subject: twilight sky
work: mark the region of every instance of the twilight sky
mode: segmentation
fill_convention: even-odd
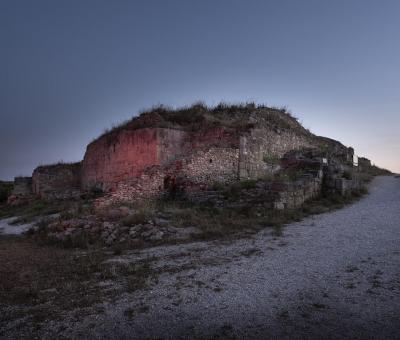
[[[234,102],[253,101],[279,106],[286,105],[311,132],[339,140],[346,145],[354,147],[357,154],[366,156],[378,165],[400,173],[400,1],[396,0],[259,0],[168,0],[116,1],[58,0],[40,1],[0,0],[0,179],[11,179],[16,175],[30,175],[36,165],[61,161],[77,161],[82,159],[87,144],[107,127],[131,117],[140,110],[156,104],[179,106],[202,100],[211,105],[221,101]]]

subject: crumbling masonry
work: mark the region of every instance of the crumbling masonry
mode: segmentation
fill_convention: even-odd
[[[318,169],[334,165],[336,173],[339,162],[343,172],[346,166],[352,166],[354,151],[333,140],[316,136],[305,129],[286,111],[251,105],[229,107],[221,105],[211,109],[198,105],[180,110],[169,110],[161,107],[143,114],[99,137],[88,145],[82,162],[71,164],[59,164],[39,167],[34,170],[31,181],[32,194],[45,199],[67,199],[92,191],[102,191],[105,195],[96,201],[99,207],[120,201],[130,201],[155,198],[165,194],[178,192],[190,196],[200,196],[215,183],[227,183],[249,179],[256,179],[278,171],[299,155],[287,158],[293,150],[315,149],[317,154],[326,154],[326,159],[315,157],[318,161]],[[282,197],[287,196],[286,192],[293,192],[296,197],[300,197],[299,191],[305,193],[297,200],[301,202],[319,193],[322,183],[322,172],[318,171],[304,182],[304,187],[281,185],[281,189],[273,192],[281,192],[272,207],[280,208],[297,204],[287,204]],[[345,191],[343,181],[339,184],[330,182],[332,189],[340,185],[340,191]],[[17,185],[14,194],[14,201],[19,194]],[[363,167],[369,160],[363,159]]]

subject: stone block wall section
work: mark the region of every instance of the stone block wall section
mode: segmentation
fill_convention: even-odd
[[[194,183],[209,185],[218,182],[226,183],[238,180],[239,150],[234,148],[224,148],[212,147],[207,150],[201,150],[197,151],[185,158],[176,162],[167,171],[168,174],[174,175]]]
[[[137,178],[118,183],[114,189],[106,194],[106,195],[95,200],[94,204],[95,210],[101,210],[102,208],[123,202],[142,201],[159,197],[163,192],[163,190],[165,175],[160,166],[155,166],[148,169]]]
[[[300,134],[290,131],[278,131],[262,129],[252,129],[249,134],[240,137],[240,151],[239,155],[240,171],[240,179],[254,179],[258,178],[267,172],[274,172],[275,168],[273,164],[269,164],[264,161],[265,157],[275,156],[280,158],[288,151],[312,147],[316,146],[315,140],[312,139],[311,136]]]
[[[340,177],[339,178],[334,176],[326,176],[324,186],[326,191],[333,193],[338,193],[344,196],[350,194],[352,191],[361,189],[363,185],[363,182],[356,176],[355,176],[351,179],[347,179]]]
[[[33,193],[37,196],[46,199],[66,199],[80,195],[81,169],[81,163],[64,164],[63,163],[46,166],[40,166],[35,169],[32,176],[32,185]]]
[[[307,201],[320,195],[322,188],[322,176],[315,176],[311,174],[294,182],[286,181],[259,181],[254,188],[246,189],[241,189],[240,198],[240,202],[235,201],[231,202],[218,192],[211,190],[200,192],[193,192],[186,197],[194,203],[200,203],[209,202],[217,206],[224,206],[232,208],[237,208],[245,206],[263,206],[263,208],[281,210],[294,209],[302,206]]]
[[[271,207],[278,210],[293,209],[300,207],[307,201],[318,196],[321,192],[322,188],[322,178],[310,178],[304,180],[293,183],[286,184],[284,189],[279,191],[275,191],[274,194],[275,198]]]
[[[18,196],[27,196],[32,195],[32,177],[15,177],[14,180],[14,187],[12,191],[11,195]]]

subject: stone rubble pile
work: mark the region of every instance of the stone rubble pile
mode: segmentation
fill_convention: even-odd
[[[124,225],[120,222],[107,221],[103,221],[97,216],[91,215],[83,217],[60,221],[60,220],[52,222],[47,226],[47,238],[61,242],[65,242],[69,240],[85,239],[90,243],[94,243],[99,242],[107,246],[120,243],[129,242],[133,244],[137,244],[143,242],[152,242],[175,238],[182,239],[187,233],[182,228],[178,228],[171,226],[169,221],[163,218],[154,217],[145,223],[141,223],[129,226]]]

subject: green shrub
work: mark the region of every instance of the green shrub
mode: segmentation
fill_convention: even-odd
[[[133,214],[129,215],[125,217],[121,220],[122,224],[126,226],[133,226],[137,224],[143,224],[147,223],[154,217],[155,213],[155,211],[153,207],[143,207],[139,209]]]
[[[102,196],[103,194],[104,196],[104,190],[98,185],[93,185],[89,188],[88,193],[89,198],[97,198]]]
[[[280,163],[280,158],[278,156],[270,154],[266,154],[265,156],[264,154],[263,161],[268,164],[272,164],[275,165]]]
[[[218,191],[222,191],[226,188],[226,184],[221,182],[214,182],[211,187],[212,189],[213,190]]]
[[[256,187],[257,180],[245,180],[238,182],[240,189],[251,189]]]
[[[352,178],[352,172],[347,170],[345,172],[344,170],[343,177],[344,178],[348,180],[351,180]]]

